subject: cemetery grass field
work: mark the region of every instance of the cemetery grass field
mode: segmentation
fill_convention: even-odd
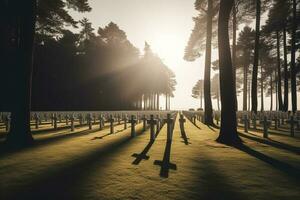
[[[60,129],[56,131],[39,132],[33,133],[37,144],[33,147],[17,151],[7,152],[1,147],[0,160],[0,199],[158,199],[300,199],[300,140],[298,132],[294,138],[281,134],[270,134],[268,139],[264,139],[261,133],[250,129],[248,133],[244,133],[242,128],[238,129],[244,145],[237,148],[215,143],[219,130],[205,125],[197,121],[196,126],[187,120],[185,124],[185,133],[181,131],[177,117],[174,129],[172,143],[166,143],[166,124],[161,130],[153,143],[149,142],[150,130],[142,131],[142,124],[138,124],[136,128],[138,136],[134,138],[130,138],[130,128],[123,130],[123,124],[115,125],[115,134],[110,134],[107,126],[100,132],[96,126],[91,130],[87,130],[87,126],[79,127],[71,133],[69,129]]]

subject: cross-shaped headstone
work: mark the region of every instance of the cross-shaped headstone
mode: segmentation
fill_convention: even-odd
[[[252,117],[252,121],[253,127],[256,131],[257,126],[256,122],[257,124],[257,118],[256,114],[253,113]]]
[[[279,120],[277,114],[274,114],[273,121],[274,119],[274,126],[275,130],[278,130],[279,124]]]
[[[295,135],[295,125],[296,125],[300,122],[296,119],[295,119],[293,115],[291,115],[289,120],[286,120],[287,123],[291,125],[290,126],[291,137],[294,137]]]
[[[191,120],[193,124],[196,124],[196,115],[192,115],[192,119],[191,117],[192,120]]]
[[[55,131],[57,128],[57,115],[55,112],[52,116],[53,124]]]
[[[48,120],[48,116],[46,112],[44,115],[44,121],[47,122]]]
[[[102,114],[100,114],[99,117],[99,129],[102,130],[104,126],[104,118]]]
[[[62,122],[62,118],[60,113],[58,116],[59,123],[61,123]]]
[[[263,136],[264,138],[268,138],[268,128],[270,127],[271,123],[272,122],[268,120],[266,115],[265,117],[264,115],[263,120],[259,121],[261,122],[259,123],[263,125]]]
[[[150,115],[150,119],[148,120],[147,121],[149,125],[150,123],[150,139],[151,141],[155,140],[155,125],[157,124],[157,120],[154,119],[154,115]]]
[[[74,126],[74,121],[75,117],[74,119],[74,114],[71,114],[70,120],[71,122],[71,131],[73,132],[75,127]]]
[[[37,113],[34,114],[35,124],[35,128],[38,129],[39,127],[39,117]]]
[[[157,134],[160,130],[160,128],[161,120],[159,115],[157,115],[156,118],[157,122],[156,124],[156,128]]]
[[[180,114],[180,118],[179,121],[181,130],[183,130],[184,126],[185,121],[186,123],[186,118],[185,120],[183,114]]]
[[[135,137],[136,135],[135,128],[135,124],[136,126],[137,121],[134,116],[135,115],[131,115],[131,117],[129,121],[127,122],[131,123],[131,137]]]
[[[167,119],[164,119],[164,122],[167,123],[167,141],[172,141],[172,126],[174,121],[175,120],[171,118],[171,114],[167,114]]]
[[[114,124],[115,120],[111,114],[108,121],[110,122],[110,134],[113,134],[114,132]]]
[[[68,114],[65,115],[66,125],[70,124],[69,123],[69,118],[70,118]]]
[[[93,120],[93,123],[96,124],[96,114],[94,112],[92,116]]]
[[[248,133],[248,116],[245,114],[243,118],[244,124],[244,132],[247,133]]]
[[[118,125],[122,124],[121,123],[121,118],[119,113],[117,117]]]
[[[57,114],[55,113],[53,117],[54,124],[54,128],[56,131],[57,127]]]
[[[51,117],[51,126],[54,126],[54,114],[52,112]]]
[[[143,131],[147,130],[146,129],[146,127],[147,119],[145,115],[144,114],[142,118],[143,124]]]
[[[5,118],[5,127],[7,133],[10,129],[10,125],[11,119],[9,115],[6,115]]]
[[[83,124],[83,118],[82,114],[79,114],[78,117],[80,126],[81,125]]]
[[[89,128],[90,131],[92,128],[92,119],[93,121],[92,116],[93,115],[89,114],[87,116],[87,121]]]
[[[124,124],[124,130],[127,129],[127,124],[128,118],[126,113],[123,118]]]

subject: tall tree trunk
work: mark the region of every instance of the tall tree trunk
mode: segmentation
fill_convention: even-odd
[[[286,33],[286,27],[284,27],[283,30],[283,41],[284,57],[284,111],[287,111],[288,109],[288,89],[289,91],[288,79],[287,58],[287,50]]]
[[[169,93],[168,98],[168,110],[172,110],[170,109],[171,99],[171,95]]]
[[[259,42],[260,36],[260,24],[261,6],[261,0],[256,0],[256,27],[255,40],[254,59],[253,69],[252,76],[252,86],[251,90],[252,96],[251,94],[252,104],[252,111],[255,113],[257,113],[257,83],[258,69],[259,51],[260,46]]]
[[[166,92],[165,97],[165,101],[166,99],[165,106],[165,110],[168,110],[168,94]]]
[[[270,111],[274,110],[273,109],[273,71],[270,76]]]
[[[33,140],[30,130],[30,121],[31,99],[32,71],[33,73],[33,59],[34,39],[35,33],[36,11],[36,0],[32,0],[28,1],[17,1],[17,5],[15,5],[15,8],[19,8],[21,9],[17,12],[18,24],[17,24],[19,32],[18,38],[19,40],[15,69],[15,80],[13,84],[16,86],[14,101],[14,107],[12,111],[11,117],[12,119],[11,123],[12,123],[11,129],[7,137],[7,141],[9,145],[16,146],[24,146],[32,144]]]
[[[232,17],[233,15],[232,22],[232,29],[233,33],[232,38],[232,58],[233,70],[234,86],[236,89],[236,40],[237,24],[237,6],[235,0],[234,1],[234,5],[232,11]],[[236,97],[235,101],[236,107],[236,112],[238,109],[238,102]]]
[[[221,125],[219,137],[218,136],[217,141],[223,143],[233,145],[242,143],[237,133],[237,124],[236,115],[235,104],[232,100],[236,98],[235,88],[233,82],[234,81],[233,74],[233,70],[231,58],[231,54],[229,41],[228,26],[231,10],[233,6],[233,0],[221,0],[220,5],[218,27],[218,39],[219,61],[220,81],[221,103]]]
[[[251,80],[249,80],[248,87],[248,111],[252,110],[251,109]]]
[[[146,110],[146,100],[145,95],[143,95],[143,99],[144,105],[143,104],[144,108],[142,109]]]
[[[279,107],[278,104],[279,106],[278,100],[277,96],[278,98],[278,81],[276,79],[277,75],[276,71],[274,71],[275,73],[275,84],[276,82],[275,87],[276,87],[275,96],[276,97],[275,100],[276,111],[280,110],[279,109]]]
[[[292,8],[293,17],[292,20],[292,28],[291,53],[291,86],[292,104],[292,111],[295,113],[297,110],[297,96],[296,77],[296,70],[295,61],[296,45],[295,47],[296,39],[297,20],[296,5],[296,0],[292,0],[293,7]]]
[[[220,95],[218,90],[217,97],[217,106],[219,112],[220,110]]]
[[[260,87],[261,91],[261,111],[264,111],[264,89],[263,84],[264,78],[263,71],[263,67],[261,64],[261,74],[260,85],[261,89]]]
[[[200,107],[202,110],[203,106],[203,87],[201,87],[200,90]]]
[[[210,84],[211,78],[210,79],[211,63],[211,50],[212,30],[212,19],[213,15],[212,11],[213,7],[213,3],[212,0],[208,0],[207,16],[206,35],[206,46],[205,61],[205,65],[204,84],[204,102],[205,110],[204,108],[205,114],[205,124],[208,125],[214,125],[213,118],[212,104],[211,97],[211,88]]]
[[[277,95],[279,110],[282,111],[283,109],[283,105],[282,94],[281,77],[281,67],[280,50],[280,41],[279,32],[277,29],[276,33],[277,53],[277,83],[278,97]]]
[[[244,78],[243,89],[243,111],[247,111],[247,99],[248,87],[247,82],[248,84],[248,67],[245,63],[244,68],[244,75],[243,80]]]
[[[157,110],[161,109],[160,108],[160,104],[159,101],[160,97],[159,93],[157,93]]]

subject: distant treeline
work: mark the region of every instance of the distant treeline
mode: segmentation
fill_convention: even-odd
[[[167,66],[162,63],[161,59],[152,52],[149,45],[146,42],[143,56],[141,56],[139,50],[131,44],[126,35],[115,23],[109,23],[106,27],[98,29],[97,34],[95,34],[91,24],[86,18],[78,22],[82,30],[78,33],[74,33],[68,30],[62,30],[57,34],[47,34],[37,28],[35,41],[33,74],[32,85],[32,110],[109,110],[132,109],[159,109],[159,95],[173,96],[175,82],[173,73]],[[4,90],[1,102],[2,110],[9,110],[10,104],[10,98],[14,98],[14,92],[12,88],[9,88],[9,83],[14,75],[14,71],[6,70],[3,74],[6,80],[2,79]]]

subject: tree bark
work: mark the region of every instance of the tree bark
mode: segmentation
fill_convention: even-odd
[[[241,140],[237,133],[237,124],[236,115],[235,104],[232,100],[236,98],[235,88],[233,82],[234,81],[233,74],[233,70],[231,58],[231,54],[229,41],[228,26],[230,15],[233,5],[233,0],[221,0],[220,5],[218,27],[218,39],[219,61],[220,81],[221,103],[221,125],[219,137],[217,139],[218,142],[227,144],[232,145],[240,144]]]
[[[286,33],[286,27],[284,27],[283,30],[283,41],[284,57],[284,111],[288,111],[288,89],[289,91],[288,79],[287,58],[287,50]]]
[[[19,32],[18,38],[19,42],[17,52],[16,62],[15,69],[15,78],[16,78],[12,84],[16,86],[15,87],[14,106],[11,115],[11,129],[7,137],[7,143],[13,146],[20,147],[29,145],[33,143],[33,138],[30,131],[30,121],[31,99],[32,71],[33,73],[33,59],[34,39],[35,33],[36,11],[36,0],[31,0],[29,1],[16,1],[15,8],[20,8],[17,13],[18,24],[17,24]]]
[[[233,31],[232,44],[232,58],[233,70],[234,86],[236,89],[236,40],[237,24],[237,17],[236,19],[237,11],[236,4],[235,0],[234,1],[234,5],[232,11],[232,17],[233,15],[232,24]],[[238,102],[236,97],[235,101],[236,107],[236,112],[238,109]]]
[[[253,69],[252,76],[252,86],[251,91],[252,107],[252,111],[255,113],[257,113],[257,83],[258,69],[259,51],[260,46],[259,42],[260,36],[260,24],[261,6],[261,0],[256,0],[256,27],[255,40],[254,59]]]
[[[261,93],[261,111],[264,111],[264,90],[263,83],[264,79],[263,74],[263,67],[261,64],[261,77],[260,81]]]
[[[202,110],[203,106],[203,87],[201,87],[200,90],[200,107]]]
[[[157,93],[157,110],[161,109],[160,108],[159,109],[160,105],[159,101],[160,97],[159,93]]]
[[[210,76],[211,72],[211,50],[212,30],[212,19],[213,15],[212,11],[213,7],[212,0],[208,0],[207,16],[206,33],[206,46],[205,61],[205,65],[204,84],[204,102],[205,110],[204,108],[205,114],[205,124],[208,125],[214,125],[213,118],[212,104],[211,97],[211,86],[210,82],[211,80]]]
[[[248,67],[245,63],[244,68],[244,75],[243,80],[244,78],[243,89],[243,111],[247,111],[247,101],[248,85]]]
[[[281,77],[281,67],[280,50],[280,41],[279,32],[277,29],[276,33],[277,53],[277,83],[278,97],[277,95],[278,103],[278,107],[280,111],[283,111],[283,105],[282,94]]]
[[[270,111],[274,110],[273,109],[273,73],[271,73],[270,78]]]
[[[292,18],[292,28],[291,47],[291,87],[292,105],[292,111],[295,113],[297,110],[297,95],[296,76],[296,70],[295,61],[296,45],[295,47],[296,39],[297,20],[296,7],[296,0],[292,0],[293,7],[292,8],[293,17]]]

